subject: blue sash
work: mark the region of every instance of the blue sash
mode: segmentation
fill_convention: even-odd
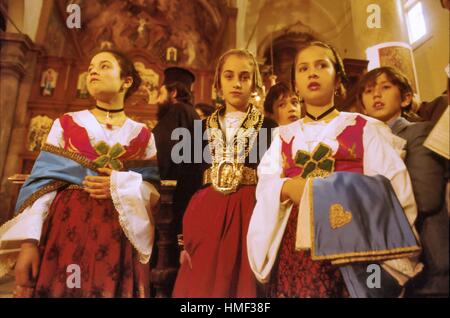
[[[374,279],[379,279],[379,286],[373,285],[375,286],[370,285],[368,281],[372,282],[370,276],[376,274],[368,267],[370,263],[356,263],[340,266],[340,270],[349,293],[352,298],[397,298],[401,294],[402,286],[387,272],[382,268],[383,267],[375,262],[374,263],[378,268],[378,272],[375,273],[380,276]]]
[[[314,178],[313,183],[313,199],[311,203],[313,228],[312,233],[313,237],[312,258],[316,260],[322,260],[327,259],[336,264],[350,263],[356,261],[368,261],[402,257],[401,254],[410,254],[420,249],[413,233],[410,225],[388,179],[380,175],[372,177],[350,172],[336,172],[328,178]]]
[[[311,257],[315,260],[329,260],[335,264],[340,264],[340,269],[351,297],[360,298],[389,297],[398,297],[402,288],[392,276],[379,265],[379,288],[369,286],[367,281],[372,272],[367,272],[368,265],[375,264],[382,260],[406,257],[420,250],[409,223],[388,179],[380,175],[372,177],[348,172],[336,172],[328,178],[317,178],[312,181],[313,187],[313,194],[311,200],[312,231],[313,235]]]
[[[41,196],[52,191],[57,190],[71,184],[77,185],[81,186],[83,181],[86,176],[95,176],[99,175],[91,161],[77,154],[70,158],[67,156],[53,153],[49,151],[42,150],[36,160],[30,175],[20,190],[17,202],[15,208],[15,214],[22,212],[25,208],[29,206]],[[151,181],[160,182],[159,172],[157,166],[149,166],[147,167],[135,167],[128,170],[142,174],[143,180],[151,182]],[[61,152],[69,153],[66,150]]]

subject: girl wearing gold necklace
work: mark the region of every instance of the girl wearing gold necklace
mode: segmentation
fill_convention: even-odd
[[[184,247],[180,257],[180,268],[173,293],[173,297],[256,297],[256,282],[249,266],[245,239],[249,220],[255,203],[255,190],[257,181],[256,168],[264,151],[264,143],[270,142],[269,122],[265,119],[261,111],[250,103],[252,94],[261,94],[262,84],[257,64],[252,54],[245,50],[230,50],[220,58],[216,70],[214,86],[226,102],[202,123],[208,139],[203,148],[210,156],[211,161],[203,163],[203,181],[204,187],[193,196],[184,215],[183,224],[183,237],[179,237],[179,244]],[[265,135],[260,134],[265,130]]]

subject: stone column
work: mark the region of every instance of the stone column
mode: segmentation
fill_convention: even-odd
[[[236,46],[236,31],[237,17],[238,13],[236,8],[232,8],[228,7],[226,12],[227,20],[226,31],[225,29],[223,41],[222,53],[229,49],[235,48]],[[219,56],[221,55],[220,53]]]
[[[383,66],[390,66],[400,70],[408,77],[411,82],[415,93],[419,92],[415,67],[412,48],[409,43],[405,19],[401,0],[351,0],[352,15],[354,35],[354,42],[357,47],[357,51],[361,53],[365,52],[365,59],[369,60],[368,70]]]
[[[6,192],[6,178],[5,169],[7,156],[11,142],[12,132],[15,125],[19,91],[22,79],[26,71],[27,57],[28,52],[33,48],[33,44],[27,36],[22,34],[5,32],[0,34],[1,51],[0,54],[0,183],[0,218],[0,223],[4,221],[5,215],[8,211],[3,210],[5,202],[9,201]]]
[[[403,42],[408,43],[408,35],[404,18],[401,1],[399,0],[351,0],[351,5],[353,24],[354,40],[359,52],[363,52],[370,47],[385,42]],[[379,7],[380,21],[380,28],[374,27],[371,28],[367,21],[374,11],[371,10],[378,10]]]

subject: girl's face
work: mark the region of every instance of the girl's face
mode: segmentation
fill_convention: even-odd
[[[294,122],[300,118],[300,103],[297,97],[293,94],[288,96],[282,96],[274,103],[273,107],[275,119],[279,125],[285,125]]]
[[[252,79],[253,77],[254,67],[251,63],[250,59],[237,55],[231,55],[226,58],[221,70],[220,81],[223,97],[227,105],[230,105],[236,109],[244,111],[247,107],[251,94],[253,83]]]
[[[95,98],[112,96],[118,93],[125,81],[120,77],[121,70],[120,66],[114,55],[108,52],[101,52],[93,57],[89,66],[87,78],[87,88],[90,94]]]
[[[320,106],[326,106],[333,102],[334,93],[337,86],[336,75],[335,69],[332,61],[329,55],[330,54],[329,49],[317,46],[310,46],[299,52],[296,59],[295,72],[295,77],[296,89],[307,105]]]
[[[411,102],[412,95],[407,93],[403,101],[399,87],[393,84],[385,73],[382,73],[376,78],[375,83],[368,83],[364,89],[362,96],[362,101],[367,115],[378,119],[385,122],[400,116],[402,107],[408,106]]]

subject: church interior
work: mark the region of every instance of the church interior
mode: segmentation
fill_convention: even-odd
[[[428,102],[447,94],[449,73],[449,1],[442,0],[242,0],[0,0],[0,225],[12,218],[21,183],[30,172],[54,120],[65,113],[90,108],[94,103],[86,87],[86,77],[90,59],[97,50],[107,48],[118,49],[130,56],[142,79],[139,90],[125,102],[125,110],[129,118],[145,123],[151,130],[157,123],[157,99],[165,68],[177,65],[190,70],[196,77],[192,90],[196,103],[216,104],[218,97],[213,87],[215,67],[221,54],[232,48],[246,48],[255,55],[262,75],[265,93],[274,84],[280,81],[290,82],[292,62],[298,46],[307,41],[320,40],[332,44],[342,56],[345,68],[350,80],[346,87],[348,94],[337,103],[340,110],[363,112],[356,98],[355,86],[362,75],[378,66],[393,66],[403,71],[412,83],[417,103]],[[0,280],[0,297],[11,297],[12,276]],[[262,104],[264,94],[255,99]]]

